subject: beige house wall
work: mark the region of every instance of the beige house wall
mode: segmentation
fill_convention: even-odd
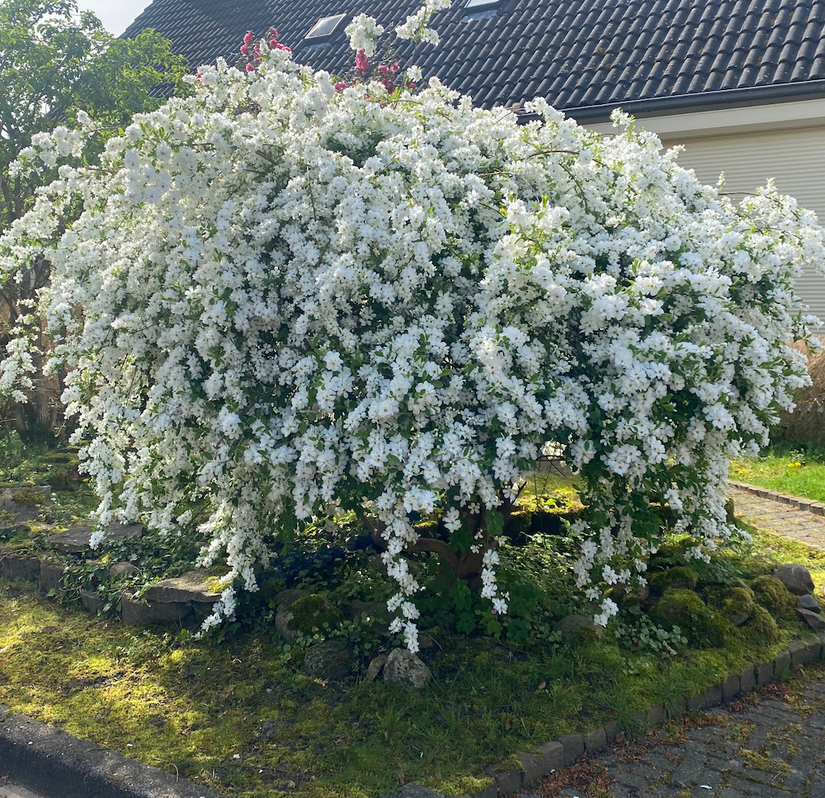
[[[659,134],[665,146],[683,145],[685,149],[678,159],[681,164],[694,170],[703,183],[716,184],[721,173],[725,174],[725,192],[741,198],[772,178],[780,191],[795,197],[801,205],[816,213],[821,223],[825,226],[825,100],[812,100],[741,109],[703,112],[639,119],[640,125]],[[803,276],[798,282],[799,293],[811,312],[819,317],[825,330],[825,275],[812,273]],[[595,129],[610,132],[610,125],[598,125]]]

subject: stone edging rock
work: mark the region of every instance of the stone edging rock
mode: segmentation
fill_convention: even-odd
[[[6,776],[28,788],[51,798],[222,798],[219,794],[210,789],[171,775],[157,768],[147,766],[91,743],[74,737],[61,730],[24,716],[13,714],[0,704],[0,771]]]
[[[825,504],[817,501],[781,493],[764,488],[744,483],[733,481],[729,481],[729,485],[734,489],[750,493],[759,497],[771,500],[780,503],[787,504],[819,516],[825,516]]]
[[[141,601],[125,591],[121,593],[120,610],[116,613],[126,625],[145,626],[157,623],[178,623],[195,627],[213,611],[214,604],[222,595],[210,585],[213,579],[206,571],[197,570],[157,582],[147,590]],[[60,595],[64,588],[64,578],[73,566],[68,563],[50,559],[48,554],[41,556],[22,553],[0,546],[0,577],[28,581],[37,581],[40,592],[52,595]],[[106,602],[94,592],[80,589],[79,594],[80,602],[85,610],[93,615],[101,612]]]
[[[813,639],[794,642],[769,661],[750,666],[739,673],[732,674],[723,682],[702,693],[683,700],[674,701],[667,706],[655,705],[639,718],[648,729],[652,729],[671,719],[689,712],[707,709],[718,704],[728,702],[758,686],[785,679],[791,672],[825,659],[825,632],[821,632]],[[569,734],[487,769],[486,774],[494,780],[490,786],[461,798],[501,798],[537,782],[553,771],[572,764],[582,755],[596,753],[604,749],[614,741],[619,731],[618,725],[615,721],[583,734]],[[411,783],[386,798],[445,798],[440,793]]]

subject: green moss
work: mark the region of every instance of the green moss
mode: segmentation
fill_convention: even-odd
[[[768,645],[780,642],[782,634],[776,622],[769,612],[761,606],[755,603],[751,616],[744,626],[740,628],[747,642],[758,645]]]
[[[724,645],[726,634],[731,631],[731,626],[726,620],[712,612],[706,605],[699,595],[689,590],[672,588],[667,590],[651,609],[650,616],[654,622],[668,628],[678,627],[692,644],[704,647],[715,647]]]
[[[289,609],[293,616],[289,623],[289,627],[295,631],[304,634],[310,633],[315,629],[328,628],[333,628],[339,625],[343,619],[342,613],[325,598],[317,594],[310,594],[300,598],[291,605]]]
[[[698,579],[697,573],[686,566],[677,566],[663,571],[654,572],[650,575],[649,582],[651,589],[657,592],[661,593],[670,588],[693,590],[696,586]]]
[[[43,493],[32,488],[20,488],[11,495],[14,502],[22,506],[33,507],[41,507],[46,504],[47,498]]]
[[[459,777],[445,780],[436,785],[439,792],[447,797],[472,795],[480,792],[490,787],[495,781],[490,777]]]
[[[742,587],[735,587],[725,591],[721,605],[721,613],[729,622],[735,626],[739,626],[747,621],[752,615],[755,609],[754,594],[751,589]]]
[[[787,619],[793,617],[797,601],[780,580],[773,576],[765,574],[757,577],[751,581],[750,586],[757,602],[767,610],[773,617]]]

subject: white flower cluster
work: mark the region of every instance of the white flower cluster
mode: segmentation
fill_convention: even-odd
[[[447,9],[450,5],[450,0],[423,0],[421,6],[400,25],[396,27],[395,32],[399,39],[421,41],[435,45],[439,44],[439,37],[436,31],[428,27],[433,16],[440,11]]]
[[[477,109],[433,80],[424,92],[391,98],[368,84],[330,92],[328,75],[295,65],[284,51],[272,50],[250,76],[222,64],[202,69],[193,94],[136,119],[123,136],[109,141],[99,169],[61,167],[60,177],[0,241],[0,279],[11,279],[45,251],[53,277],[39,302],[57,346],[51,357],[71,367],[64,399],[86,438],[84,461],[101,497],[100,519],[142,517],[153,528],[182,534],[197,508],[208,508],[197,533],[205,538],[204,562],[224,556],[234,578],[255,589],[254,565],[269,561],[276,538],[328,515],[330,506],[374,514],[384,532],[388,570],[399,586],[390,604],[411,649],[416,649],[416,580],[404,553],[419,539],[411,518],[437,514],[451,531],[510,502],[545,446],[562,451],[587,485],[586,543],[576,567],[579,584],[600,601],[603,587],[642,579],[647,553],[659,542],[654,504],[664,500],[706,554],[726,531],[724,504],[727,457],[760,447],[777,412],[806,381],[804,358],[785,344],[792,333],[803,335],[791,282],[801,267],[820,267],[825,259],[822,231],[811,216],[769,188],[739,207],[702,185],[650,136],[627,128],[611,139],[587,132],[540,101],[532,105],[542,120],[522,127],[513,115]],[[495,581],[495,531],[478,529],[484,593],[498,613],[507,609]],[[30,371],[32,339],[9,347],[0,380],[5,389]],[[32,145],[38,155],[77,150],[73,134],[62,130]],[[605,624],[617,606],[603,600],[598,620]],[[60,223],[67,208],[84,210],[67,228]],[[233,592],[225,591],[219,610],[232,612]],[[366,29],[350,33],[365,51]]]
[[[383,27],[377,23],[374,18],[362,13],[355,17],[344,30],[349,39],[351,48],[356,51],[363,51],[366,57],[372,57],[376,51],[378,39],[384,31]]]

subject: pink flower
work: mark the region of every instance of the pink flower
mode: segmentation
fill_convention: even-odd
[[[369,61],[365,54],[365,51],[362,49],[357,51],[355,61],[355,69],[359,71],[364,72],[368,71],[369,67]]]
[[[244,44],[248,45],[254,38],[254,33],[251,31],[247,31],[247,32],[244,37]]]
[[[381,82],[388,93],[392,93],[393,89],[393,81],[389,78],[384,78]]]
[[[274,48],[271,49],[277,49],[282,50],[287,52],[291,52],[291,48],[280,43],[275,43]]]
[[[399,64],[396,60],[396,62],[394,62],[390,68],[390,72],[394,75],[398,72],[399,68]]]
[[[248,53],[248,45],[245,43],[240,46],[240,51],[242,55],[247,55]]]
[[[248,63],[246,66],[246,72],[249,73],[254,72],[255,68],[252,63]]]
[[[340,81],[334,84],[334,88],[336,92],[342,92],[347,86],[346,82],[342,81]]]

